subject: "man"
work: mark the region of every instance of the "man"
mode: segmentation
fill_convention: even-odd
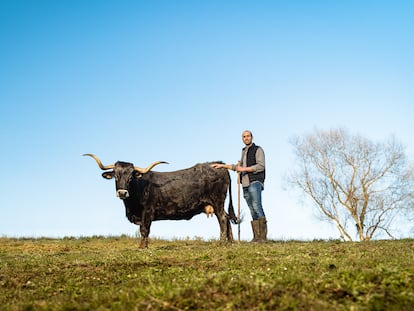
[[[253,143],[253,136],[250,130],[245,130],[242,134],[242,139],[245,146],[242,150],[241,161],[237,164],[222,164],[216,163],[211,165],[215,168],[225,168],[230,170],[237,171],[240,175],[241,182],[243,189],[243,194],[251,213],[252,219],[251,223],[253,232],[253,242],[262,242],[267,240],[267,223],[264,211],[262,205],[261,193],[264,188],[265,172],[265,157],[263,149]]]

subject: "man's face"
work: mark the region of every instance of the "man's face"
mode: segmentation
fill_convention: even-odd
[[[242,139],[245,145],[247,146],[251,144],[252,142],[252,136],[250,132],[248,131],[246,131],[242,133]]]

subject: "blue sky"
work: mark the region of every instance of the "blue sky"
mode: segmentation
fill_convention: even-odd
[[[255,142],[263,147],[266,153],[267,177],[263,199],[269,225],[269,237],[276,239],[339,238],[336,228],[315,218],[315,212],[308,206],[300,205],[298,196],[283,190],[284,178],[294,160],[289,138],[319,129],[342,127],[376,141],[383,141],[393,135],[405,145],[409,159],[413,161],[414,69],[413,21],[414,4],[410,1],[91,1],[43,1],[3,0],[0,4],[0,131],[2,174],[0,185],[0,236],[74,236],[136,234],[138,227],[128,222],[122,202],[115,197],[115,183],[102,179],[100,170],[92,159],[80,156],[84,153],[95,153],[106,165],[122,159],[143,167],[157,160],[169,161],[170,165],[158,166],[157,171],[170,171],[189,167],[200,162],[219,160],[236,163],[242,147],[241,132],[247,128],[253,132]],[[189,221],[154,221],[150,236],[166,238],[219,238],[218,221],[202,214]],[[246,219],[241,228],[242,239],[251,239],[250,214],[242,198],[242,212]],[[238,197],[235,181],[232,196]]]

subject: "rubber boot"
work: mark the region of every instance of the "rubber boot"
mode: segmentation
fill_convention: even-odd
[[[259,240],[260,234],[259,229],[260,229],[259,225],[259,221],[258,220],[254,220],[250,222],[252,223],[251,224],[253,233],[253,240],[252,238],[251,242],[258,242]]]
[[[263,242],[267,241],[267,221],[265,217],[264,217],[257,220],[259,224],[259,234],[258,238],[259,242]]]

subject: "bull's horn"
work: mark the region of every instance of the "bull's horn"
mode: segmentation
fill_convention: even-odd
[[[168,162],[162,161],[159,161],[155,162],[150,165],[146,168],[145,169],[135,166],[134,167],[135,170],[142,174],[144,174],[148,172],[154,167],[159,164],[168,164]]]
[[[93,154],[83,154],[83,156],[89,156],[93,158],[94,158],[98,165],[102,170],[106,170],[113,169],[114,167],[114,165],[110,165],[104,166],[98,157]]]

